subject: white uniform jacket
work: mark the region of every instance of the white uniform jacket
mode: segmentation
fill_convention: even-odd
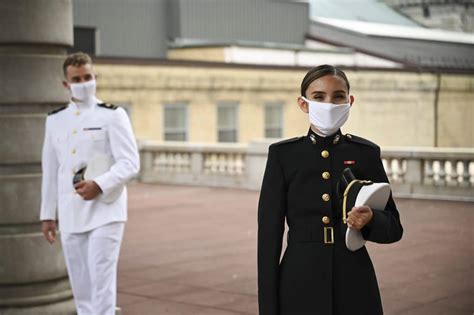
[[[71,101],[66,108],[52,112],[47,116],[45,135],[42,156],[42,196],[40,220],[59,220],[59,230],[69,233],[79,233],[89,231],[103,225],[113,222],[125,222],[127,218],[127,193],[125,188],[117,200],[111,203],[105,203],[95,199],[88,202],[75,193],[72,180],[75,173],[97,154],[104,154],[113,158],[114,163],[109,171],[94,179],[105,195],[128,181],[139,172],[139,156],[136,142],[127,113],[122,108],[105,104],[96,99],[88,105],[79,105]]]

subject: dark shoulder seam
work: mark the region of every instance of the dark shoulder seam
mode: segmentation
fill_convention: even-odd
[[[371,141],[361,137],[350,134],[346,134],[345,136],[346,140],[357,143],[365,145],[376,149],[380,149],[380,147],[378,145]]]
[[[98,106],[109,109],[114,110],[115,110],[119,107],[117,105],[105,103],[99,103]]]
[[[67,108],[67,106],[63,106],[63,107],[56,109],[48,113],[48,116],[55,114]]]
[[[284,144],[289,143],[295,142],[305,137],[301,136],[299,137],[295,137],[283,140],[272,144],[272,146],[276,146]]]

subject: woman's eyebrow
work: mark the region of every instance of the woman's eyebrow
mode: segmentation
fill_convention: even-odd
[[[337,90],[332,93],[346,93],[346,91],[344,90]]]
[[[326,94],[326,92],[322,91],[314,91],[310,94],[314,95],[317,94]]]

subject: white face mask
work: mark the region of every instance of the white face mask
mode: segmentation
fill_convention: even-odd
[[[96,93],[96,82],[95,80],[91,80],[83,83],[75,83],[68,85],[70,86],[71,94],[72,98],[81,102],[87,102],[91,100],[95,97]]]
[[[309,105],[309,118],[311,123],[320,131],[322,135],[327,136],[331,135],[337,132],[344,124],[347,120],[349,116],[350,107],[351,107],[350,103],[342,104],[337,104],[320,102],[309,100],[302,96],[302,99],[306,101]]]

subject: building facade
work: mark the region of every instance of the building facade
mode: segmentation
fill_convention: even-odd
[[[168,45],[198,42],[240,40],[258,42],[270,42],[303,45],[309,22],[309,4],[302,2],[266,0],[137,0],[73,0],[74,26],[74,50],[82,50],[93,55],[144,58],[166,58]]]
[[[129,112],[137,137],[143,140],[172,141],[184,141],[198,143],[234,142],[245,143],[264,138],[287,138],[306,134],[309,126],[308,118],[296,104],[301,81],[308,68],[298,67],[282,67],[230,65],[224,63],[153,61],[132,64],[133,61],[97,58],[95,69],[99,75],[98,96],[103,100],[124,106]],[[474,104],[470,101],[474,96],[474,77],[466,74],[433,74],[402,70],[372,69],[348,69],[346,71],[356,100],[352,108],[349,121],[343,128],[343,132],[356,134],[373,140],[383,146],[438,147],[474,147]]]
[[[473,97],[474,63],[474,38],[468,34],[431,30],[421,27],[382,3],[367,0],[370,10],[357,5],[357,9],[367,11],[367,17],[384,15],[393,25],[317,17],[311,22],[309,3],[281,0],[118,0],[74,0],[75,43],[81,42],[96,57],[96,69],[99,74],[99,97],[108,102],[113,102],[128,109],[139,138],[163,141],[228,142],[247,143],[259,138],[285,138],[306,134],[309,121],[296,105],[301,79],[310,67],[327,63],[345,68],[351,80],[356,101],[344,131],[367,137],[385,146],[423,146],[474,147],[473,107],[469,101]],[[342,1],[334,8],[331,1],[323,1],[327,12],[345,8]]]

